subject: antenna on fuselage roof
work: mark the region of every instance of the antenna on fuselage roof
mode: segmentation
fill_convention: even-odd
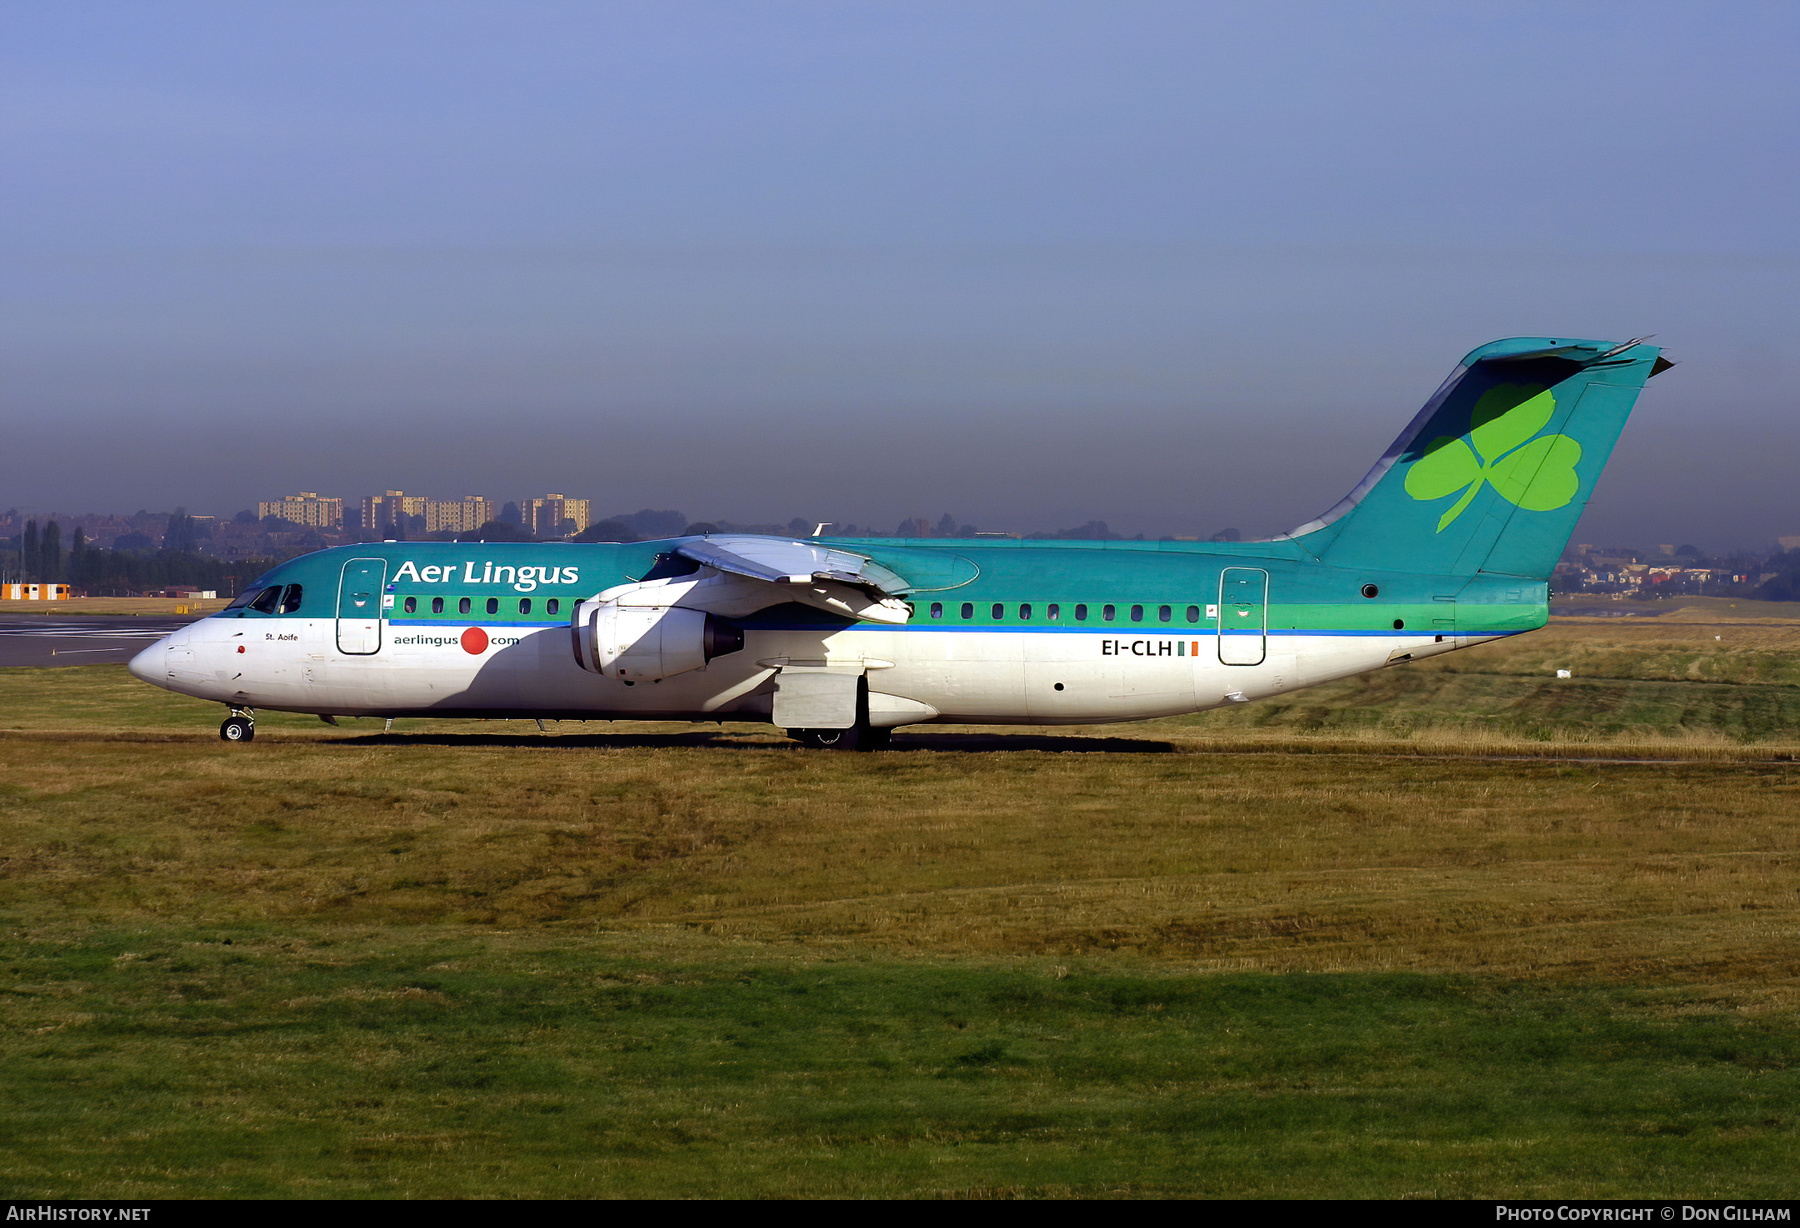
[[[810,536],[815,537],[821,536],[826,528],[836,522],[819,522]]]

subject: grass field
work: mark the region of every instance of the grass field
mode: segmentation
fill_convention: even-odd
[[[497,722],[324,724],[267,713],[249,747],[217,741],[218,709],[138,685],[118,667],[0,671],[1,1184],[9,1197],[683,1195],[1792,1196],[1800,1145],[1799,624],[1756,609],[1698,606],[1649,619],[1569,620],[1536,635],[1222,714],[1060,733],[945,728],[902,733],[893,752],[858,756],[798,751],[763,728]]]

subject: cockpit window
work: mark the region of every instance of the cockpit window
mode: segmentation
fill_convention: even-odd
[[[279,607],[279,612],[283,614],[295,613],[300,609],[302,600],[302,586],[298,584],[288,584],[284,590]]]
[[[282,586],[276,585],[265,589],[248,604],[250,608],[262,613],[274,613],[282,591]]]
[[[240,593],[225,607],[226,611],[247,607],[254,600],[261,595],[264,590],[255,586]]]

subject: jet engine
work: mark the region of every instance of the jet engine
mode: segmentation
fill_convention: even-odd
[[[578,603],[573,621],[574,649],[577,661],[583,668],[610,678],[627,681],[652,681],[698,669],[714,658],[742,650],[745,642],[743,630],[727,619],[698,610],[664,605],[625,604],[624,600],[595,598]]]

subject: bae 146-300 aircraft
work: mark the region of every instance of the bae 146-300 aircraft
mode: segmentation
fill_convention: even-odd
[[[132,659],[131,673],[155,685],[228,705],[224,739],[252,739],[256,708],[337,716],[768,721],[809,747],[881,747],[895,727],[928,722],[1053,725],[1129,721],[1238,704],[1540,628],[1548,621],[1548,581],[1645,381],[1672,365],[1647,344],[1515,337],[1472,350],[1352,492],[1319,518],[1273,540],[1238,542],[847,539],[712,534],[626,544],[391,542],[328,549],[283,563],[250,585],[227,609],[176,632]]]

